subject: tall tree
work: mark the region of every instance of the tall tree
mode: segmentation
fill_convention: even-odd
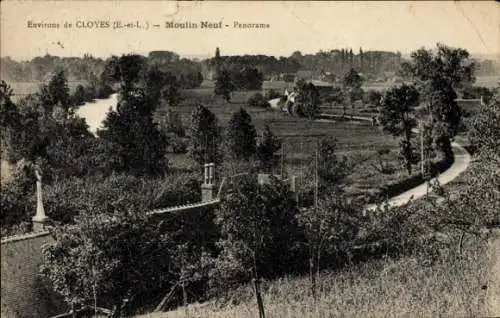
[[[220,136],[220,130],[218,126],[216,116],[207,108],[201,105],[197,105],[193,111],[191,116],[190,139],[190,147],[189,151],[190,157],[200,164],[211,162],[221,162],[222,158],[219,148]]]
[[[483,105],[477,115],[469,124],[469,128],[468,137],[473,145],[478,149],[482,150],[483,155],[493,163],[494,162],[500,165],[500,93],[497,93],[492,99],[488,105]]]
[[[357,215],[359,210],[353,205],[348,203],[341,193],[333,192],[318,201],[318,207],[304,209],[296,216],[301,231],[305,238],[304,242],[307,247],[309,259],[309,274],[311,285],[311,291],[314,298],[316,298],[317,282],[320,278],[321,261],[321,257],[328,255],[337,255],[345,251],[354,240],[358,231],[359,221]]]
[[[226,281],[237,278],[240,284],[242,280],[254,279],[256,286],[256,295],[258,303],[260,298],[259,285],[260,278],[275,276],[285,272],[295,265],[299,265],[293,249],[297,242],[295,236],[299,232],[295,217],[298,213],[295,199],[287,184],[273,178],[270,184],[259,186],[254,175],[250,178],[236,179],[235,191],[221,206],[216,212],[215,222],[220,226],[221,237],[217,244],[221,250],[216,262],[216,267],[213,277],[222,277]]]
[[[414,109],[419,103],[419,93],[415,87],[404,84],[398,87],[393,88],[386,92],[382,100],[379,116],[379,121],[384,130],[395,136],[402,136],[400,143],[400,156],[409,175],[411,175],[412,165],[416,159],[414,152],[414,148],[411,142],[412,130],[416,125]]]
[[[364,54],[362,49],[361,46],[359,50],[360,64],[360,68],[361,72],[364,72],[364,57],[363,53]]]
[[[275,136],[270,129],[269,125],[266,125],[263,133],[262,138],[257,148],[257,154],[259,158],[260,162],[260,166],[266,171],[272,171],[272,168],[275,166],[274,153],[282,147],[282,143],[280,139]]]
[[[120,93],[116,111],[109,111],[103,123],[104,129],[98,131],[98,134],[108,146],[106,152],[110,158],[117,158],[113,170],[120,171],[127,171],[140,174],[145,173],[151,174],[163,173],[167,167],[167,163],[165,155],[167,144],[166,136],[159,130],[158,125],[153,122],[153,114],[158,105],[162,87],[165,81],[165,75],[157,69],[152,69],[148,72],[144,70],[145,64],[145,58],[138,55],[124,55],[112,62],[113,77],[121,82]]]
[[[316,165],[310,168],[317,169],[319,188],[319,193],[328,193],[334,190],[338,190],[348,174],[348,168],[345,159],[339,157],[337,153],[337,141],[334,139],[322,139],[318,146],[317,168]]]
[[[135,54],[129,54],[127,55],[123,55],[119,57],[114,56],[108,60],[105,67],[104,76],[116,82],[120,83],[122,91],[130,91],[139,80],[143,77],[142,74],[145,70],[146,58],[143,56]]]
[[[126,171],[138,174],[156,174],[163,173],[167,167],[166,154],[167,141],[166,137],[159,129],[157,125],[153,121],[152,114],[144,111],[149,107],[144,90],[137,88],[127,92],[120,93],[120,99],[117,106],[117,111],[109,111],[103,123],[104,129],[98,131],[98,135],[109,145],[105,148],[106,152],[110,158],[116,158],[112,169],[116,171]]]
[[[215,77],[216,79],[219,77],[221,70],[221,66],[222,62],[221,60],[220,51],[219,47],[216,48],[215,57]]]
[[[248,160],[256,154],[256,131],[252,121],[251,117],[245,109],[241,108],[233,114],[228,124],[227,135],[228,151],[233,158],[237,160]]]
[[[220,73],[216,80],[215,85],[214,91],[215,95],[221,95],[227,103],[228,102],[229,102],[231,98],[231,93],[235,90],[235,86],[232,81],[230,72],[228,70],[224,69],[223,69]]]
[[[422,99],[425,103],[427,107],[428,119],[433,128],[433,134],[437,145],[439,145],[443,153],[449,158],[452,156],[450,139],[455,135],[462,116],[460,107],[456,104],[455,100],[458,92],[470,86],[474,81],[474,72],[476,68],[476,64],[470,57],[469,53],[465,49],[448,47],[442,44],[438,44],[436,53],[423,48],[411,53],[411,60],[402,64],[403,73],[413,79],[419,87],[422,92]]]
[[[19,139],[19,135],[21,131],[21,125],[22,121],[21,116],[17,107],[11,99],[13,92],[10,86],[3,79],[0,83],[0,131],[2,155],[2,160],[7,158],[9,162],[14,162],[20,159],[16,154],[19,150],[18,146]]]
[[[67,114],[71,105],[70,104],[70,97],[67,79],[63,71],[58,71],[51,78],[48,84],[43,86],[42,87],[40,94],[43,106],[50,110],[57,106],[61,107]]]
[[[348,52],[349,56],[348,55],[349,62],[349,67],[351,70],[354,66],[354,55],[352,49],[353,48],[349,49],[349,54]]]
[[[63,295],[68,304],[94,305],[116,309],[120,312],[125,300],[133,302],[166,283],[172,248],[171,235],[159,231],[160,227],[148,220],[142,213],[144,207],[127,199],[124,193],[121,199],[115,202],[98,202],[84,215],[78,216],[73,224],[54,228],[55,241],[43,248],[42,274],[51,281],[56,291]]]
[[[301,79],[296,84],[298,93],[295,99],[295,103],[297,106],[299,111],[299,115],[311,118],[313,118],[317,115],[319,111],[319,107],[321,103],[320,95],[315,85],[309,82],[307,83]]]
[[[363,94],[362,85],[362,79],[356,70],[355,71],[352,67],[344,76],[342,80],[342,85],[344,93],[347,97],[347,102],[352,106],[355,100],[361,99]],[[344,113],[345,111],[345,104],[344,106]]]

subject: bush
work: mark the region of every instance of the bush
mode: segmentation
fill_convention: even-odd
[[[261,93],[254,93],[248,100],[248,105],[251,107],[265,108],[269,108],[271,106]]]
[[[12,178],[7,182],[2,182],[2,186],[0,188],[0,222],[2,230],[2,236],[16,234],[26,231],[24,224],[30,224],[32,215],[33,216],[36,208],[35,191],[35,176],[29,170],[17,169],[13,174]]]
[[[171,152],[175,154],[184,154],[188,152],[187,145],[187,143],[182,139],[177,137],[170,140],[170,144]]]
[[[191,173],[178,173],[156,178],[146,177],[140,177],[124,174],[113,174],[109,177],[99,176],[84,178],[69,178],[58,181],[44,187],[44,200],[46,213],[52,220],[65,224],[73,222],[74,218],[82,211],[91,211],[90,207],[96,204],[105,202],[109,208],[113,209],[114,204],[118,203],[123,194],[127,194],[126,199],[144,206],[149,210],[190,203],[199,202],[201,198],[201,176]],[[36,203],[35,196],[31,196],[28,201],[23,201],[21,206],[26,210],[32,210]]]

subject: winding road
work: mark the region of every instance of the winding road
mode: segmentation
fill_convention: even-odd
[[[471,157],[467,150],[457,143],[453,141],[452,148],[454,155],[454,162],[450,167],[435,178],[431,179],[430,183],[434,183],[436,180],[442,185],[447,184],[456,178],[467,169],[471,161]],[[408,203],[412,199],[414,200],[425,196],[430,190],[427,182],[411,189],[391,198],[387,202],[391,208],[392,207],[401,206]],[[365,207],[365,211],[368,211],[376,209],[376,204],[370,204]]]
[[[434,178],[430,180],[430,184],[437,182],[442,185],[446,184],[452,181],[468,168],[471,161],[471,156],[466,149],[456,142],[452,142],[452,149],[454,156],[454,162],[449,168]],[[431,190],[429,187],[429,183],[423,183],[419,185],[391,198],[386,201],[389,207],[395,207],[407,204],[410,200],[414,200],[423,197]],[[344,118],[348,118],[361,121],[372,122],[372,118],[360,116],[347,116]],[[364,207],[364,212],[372,211],[376,209],[377,205],[375,204],[370,204]],[[320,114],[320,117],[334,118],[343,116],[338,115],[324,114]],[[413,133],[418,133],[418,129],[413,129]],[[322,121],[328,121],[331,119],[322,119]]]

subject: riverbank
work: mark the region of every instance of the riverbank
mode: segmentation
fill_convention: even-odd
[[[81,106],[76,110],[76,114],[81,117],[84,118],[89,126],[89,130],[94,134],[96,134],[98,128],[102,128],[102,122],[105,118],[107,113],[110,109],[112,110],[116,110],[116,107],[118,98],[118,94],[114,93],[105,99],[99,99],[89,102],[87,102]]]

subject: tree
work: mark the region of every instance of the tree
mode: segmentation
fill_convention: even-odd
[[[122,91],[130,91],[136,83],[140,80],[145,69],[146,62],[146,58],[143,56],[135,54],[131,54],[127,55],[123,55],[119,58],[115,56],[111,57],[106,63],[105,70],[102,75],[116,82],[120,83]]]
[[[498,228],[500,224],[500,178],[498,167],[500,163],[500,96],[497,94],[489,105],[482,107],[481,111],[470,124],[469,138],[472,144],[476,147],[474,164],[465,172],[467,182],[456,191],[451,191],[443,188],[438,184],[434,186],[434,190],[444,198],[443,202],[438,204],[432,200],[433,208],[427,217],[434,223],[434,229],[439,231],[454,230],[460,233],[458,241],[459,256],[462,252],[463,240],[466,235],[480,236],[482,230]]]
[[[430,122],[433,126],[433,132],[434,138],[447,158],[451,159],[452,154],[451,149],[451,143],[450,139],[457,133],[461,118],[461,110],[455,101],[458,92],[469,87],[475,81],[474,72],[476,68],[476,63],[471,59],[469,54],[466,50],[459,48],[453,48],[438,43],[436,53],[423,48],[411,53],[411,60],[402,64],[402,70],[403,74],[413,79],[416,83],[422,93],[422,99],[426,104]]]
[[[311,118],[313,118],[318,114],[319,110],[319,106],[321,105],[321,101],[319,93],[316,87],[311,82],[307,83],[303,80],[299,80],[296,84],[298,93],[295,99],[295,103],[298,108],[299,115]]]
[[[266,125],[264,131],[262,135],[262,139],[257,148],[257,155],[260,161],[260,166],[267,171],[271,170],[276,164],[274,157],[275,152],[281,148],[282,144],[281,139],[278,138],[273,134],[268,125]]]
[[[354,55],[352,49],[353,48],[349,49],[348,58],[349,58],[349,68],[352,69],[354,65],[353,66],[354,62],[353,64]]]
[[[165,155],[167,144],[166,136],[160,131],[157,125],[153,122],[152,115],[149,111],[150,107],[147,103],[147,99],[142,89],[135,89],[128,92],[123,92],[117,106],[117,111],[109,111],[103,123],[104,130],[98,130],[98,135],[105,142],[110,143],[105,152],[111,157],[117,157],[116,165],[111,168],[115,171],[127,171],[133,173],[144,174],[142,173],[152,174],[163,173],[167,167],[167,163]]]
[[[181,93],[177,84],[173,83],[169,85],[163,91],[162,95],[165,100],[170,107],[174,107],[178,105],[182,100],[183,102],[183,97]]]
[[[358,220],[357,216],[359,207],[347,204],[341,193],[337,193],[328,195],[318,201],[318,206],[305,209],[297,215],[297,220],[305,239],[304,243],[307,247],[309,258],[309,273],[311,285],[311,292],[314,298],[316,298],[316,282],[320,280],[321,258],[325,254],[337,256],[346,250],[355,238],[358,231]]]
[[[380,111],[378,119],[384,130],[395,136],[402,136],[400,143],[400,156],[409,175],[411,175],[412,165],[416,159],[414,148],[411,143],[412,129],[416,126],[416,122],[414,114],[414,108],[419,104],[419,94],[415,86],[403,85],[393,88],[386,92],[382,100]]]
[[[3,79],[0,83],[0,132],[2,152],[2,159],[7,158],[11,162],[16,162],[17,142],[19,141],[18,137],[20,132],[21,116],[17,107],[12,101],[11,99],[13,92],[10,86]]]
[[[318,158],[317,157],[318,164],[317,168],[319,188],[319,192],[323,194],[338,189],[348,174],[348,168],[345,159],[340,159],[336,153],[336,149],[337,147],[335,139],[323,139],[319,145]],[[310,167],[315,169],[317,167]]]
[[[350,68],[349,72],[346,73],[343,78],[342,81],[344,93],[347,97],[348,103],[352,106],[355,100],[362,98],[363,92],[361,87],[362,85],[362,79],[359,75],[357,71],[352,68]],[[345,113],[345,106],[344,111]]]
[[[69,112],[70,104],[70,97],[68,85],[66,77],[63,71],[59,71],[54,74],[49,81],[48,85],[43,85],[40,92],[40,96],[42,104],[47,110],[48,112],[52,111],[54,107],[58,106],[62,108],[65,113]]]
[[[362,48],[361,46],[359,50],[360,64],[360,69],[362,73],[364,70],[364,57]]]
[[[260,93],[255,93],[249,97],[248,100],[248,104],[250,107],[267,108],[271,107],[267,99]]]
[[[215,75],[216,79],[219,77],[221,70],[221,60],[220,51],[219,47],[216,48],[215,57],[215,67],[216,67],[215,71]]]
[[[144,113],[153,113],[155,109],[157,109],[161,102],[165,88],[171,86],[176,86],[177,85],[175,76],[163,72],[156,67],[152,67],[146,71],[143,85],[146,98],[146,101],[144,109]],[[176,96],[171,96],[176,99]]]
[[[223,281],[228,283],[235,278],[240,285],[242,281],[254,280],[257,300],[262,305],[260,296],[259,283],[261,277],[273,277],[290,270],[297,264],[297,258],[294,251],[298,229],[295,216],[298,212],[293,193],[289,190],[288,185],[273,178],[271,184],[259,186],[254,175],[236,181],[234,194],[228,197],[217,211],[215,221],[220,227],[221,237],[217,244],[221,250],[215,262],[216,266],[213,270],[212,277],[219,282]],[[262,314],[263,306],[259,310]]]
[[[227,103],[228,102],[229,102],[231,98],[231,93],[235,90],[235,86],[232,82],[230,73],[227,69],[223,69],[220,73],[216,80],[215,85],[214,91],[215,95],[221,95]]]
[[[228,124],[227,132],[226,137],[227,135],[228,151],[232,157],[237,160],[245,160],[247,161],[256,154],[256,131],[254,125],[253,127],[251,116],[247,113],[245,109],[241,108],[233,114]]]
[[[26,97],[19,102],[19,106],[13,104],[9,97],[4,98],[5,109],[10,109],[8,116],[9,123],[2,135],[2,145],[8,149],[8,159],[13,163],[23,159],[32,163],[38,163],[43,162],[47,181],[53,178],[63,178],[72,175],[84,175],[93,169],[86,159],[89,152],[89,144],[94,138],[84,120],[75,115],[69,105],[69,100],[63,101],[69,95],[66,81],[62,73],[57,73],[50,81],[50,85],[42,86],[40,93]],[[67,103],[68,108],[63,107],[63,103]]]
[[[53,232],[55,242],[44,247],[43,254],[42,274],[50,280],[54,289],[62,295],[69,304],[89,304],[120,309],[127,300],[132,302],[141,298],[162,286],[168,282],[169,250],[172,246],[169,234],[160,232],[160,227],[142,214],[143,209],[133,201],[126,199],[126,195],[122,193],[122,200],[113,203],[109,201],[98,202],[91,210],[76,218],[74,224],[56,227]],[[112,209],[116,212],[109,213]]]
[[[193,111],[191,116],[190,139],[190,147],[189,151],[190,157],[200,164],[204,163],[213,162],[219,163],[223,159],[219,151],[220,134],[220,130],[218,126],[216,116],[207,108],[201,105],[197,105]]]
[[[231,72],[231,79],[236,89],[251,90],[259,90],[262,88],[263,78],[263,73],[256,68],[250,67],[245,67],[241,70]]]
[[[487,105],[482,106],[479,112],[469,124],[468,137],[474,147],[482,151],[483,155],[486,155],[489,160],[493,162],[499,162],[500,160],[499,156],[500,152],[500,93],[497,93],[492,99],[490,103]]]
[[[87,94],[83,85],[79,84],[76,88],[71,98],[72,102],[73,105],[74,103],[74,106],[79,106],[83,105],[88,98]]]
[[[153,122],[153,115],[161,100],[163,87],[176,79],[164,73],[156,67],[145,70],[146,62],[145,57],[138,55],[124,55],[119,58],[112,58],[107,65],[111,78],[120,82],[120,93],[116,111],[109,111],[103,123],[104,129],[97,132],[102,139],[106,154],[111,158],[115,158],[112,170],[117,171],[126,171],[138,174],[146,173],[151,174],[163,173],[167,167],[167,161],[165,156],[167,145],[167,139],[156,123]]]
[[[383,95],[379,92],[375,90],[369,90],[365,96],[365,102],[374,106],[374,107],[378,107],[380,106]]]

